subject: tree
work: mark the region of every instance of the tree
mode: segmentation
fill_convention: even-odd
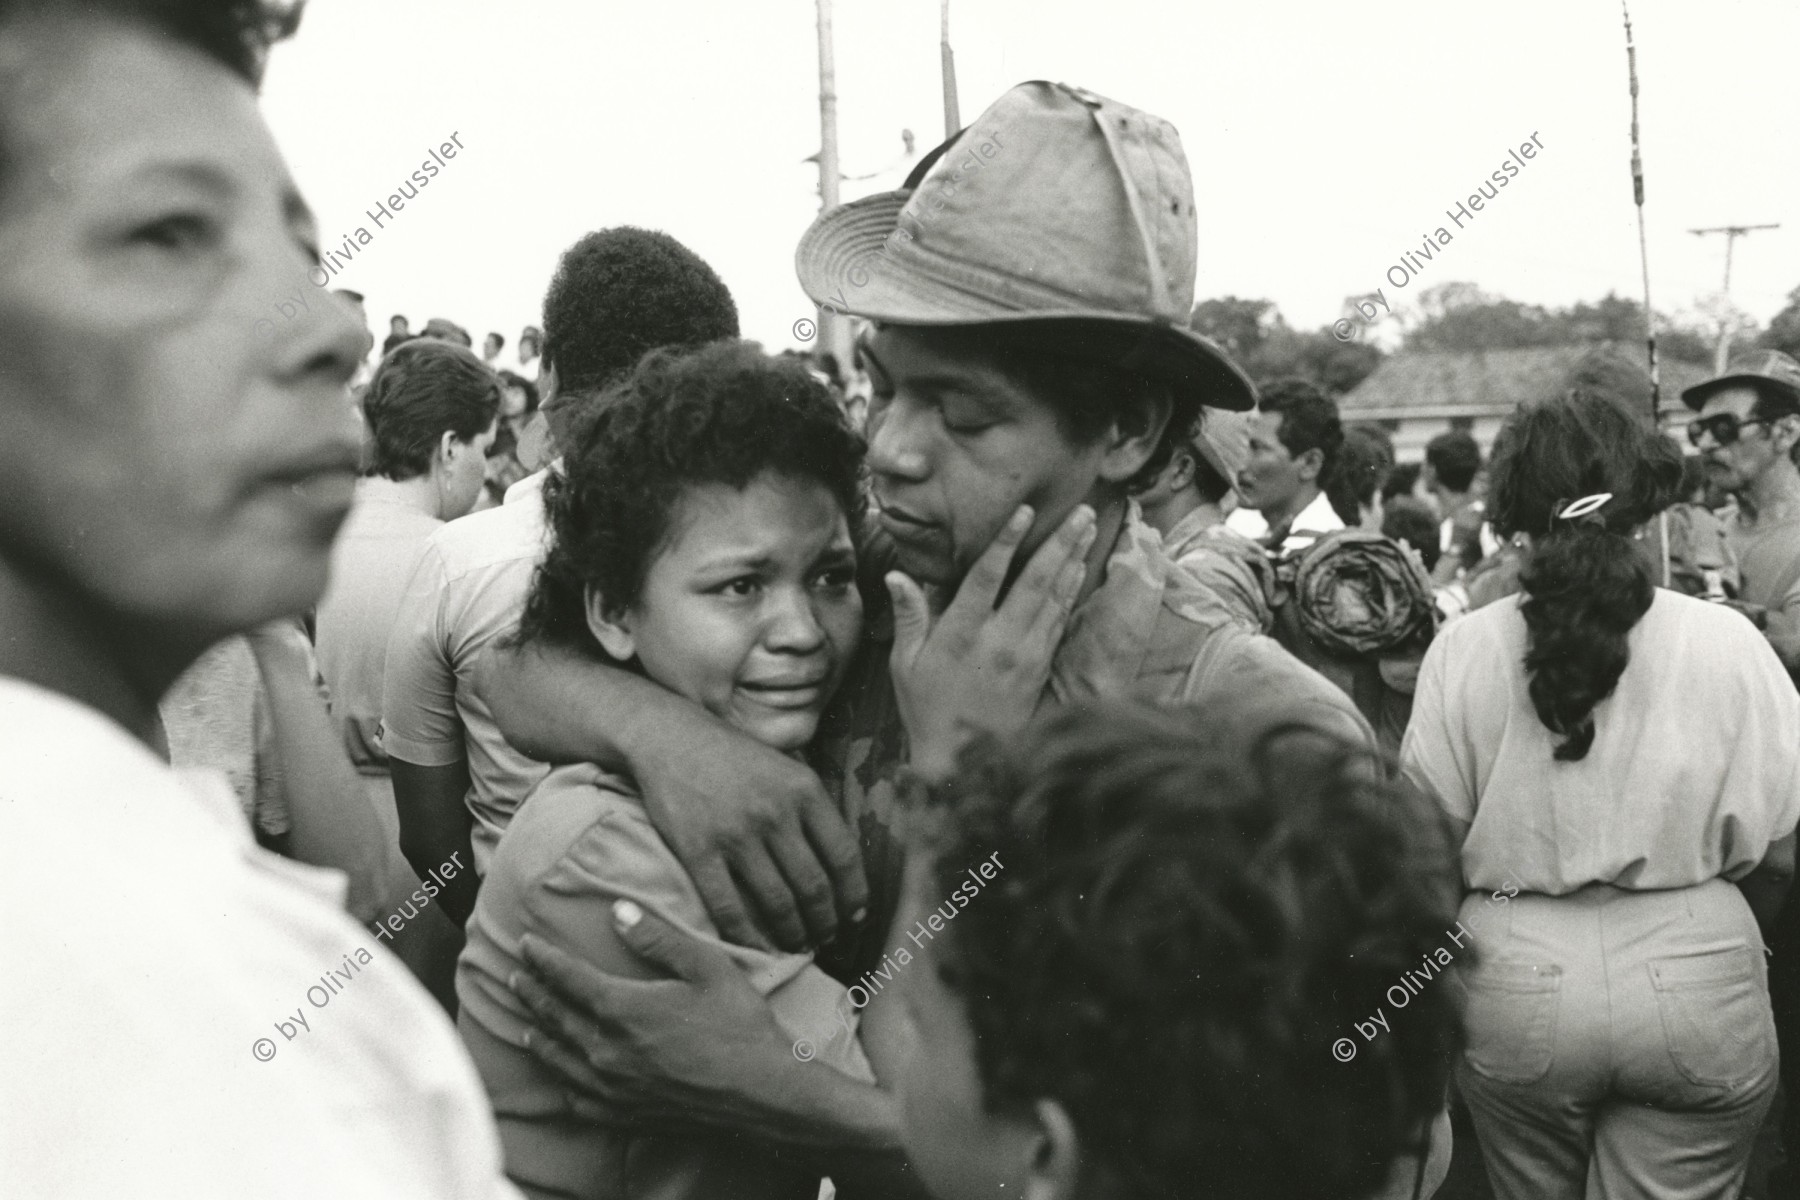
[[[1787,305],[1771,319],[1768,329],[1759,337],[1758,344],[1766,348],[1779,350],[1800,358],[1800,286],[1787,294]]]
[[[1374,370],[1383,355],[1378,349],[1359,342],[1344,342],[1325,328],[1308,332],[1292,330],[1273,301],[1230,296],[1197,303],[1189,320],[1192,328],[1221,346],[1255,383],[1262,384],[1274,379],[1297,376],[1309,380],[1333,396],[1348,391]]]
[[[1420,294],[1419,303],[1423,316],[1406,333],[1405,344],[1408,349],[1435,351],[1478,351],[1552,344],[1549,314],[1542,308],[1488,295],[1471,283],[1450,282],[1433,287]]]
[[[1205,300],[1195,306],[1190,317],[1190,327],[1219,345],[1235,360],[1242,365],[1253,357],[1272,329],[1287,327],[1273,301],[1229,297]]]
[[[1346,393],[1371,374],[1384,356],[1379,349],[1361,341],[1342,341],[1327,328],[1308,332],[1294,331],[1284,325],[1269,336],[1261,350],[1246,368],[1258,385],[1278,378],[1297,377],[1309,380],[1333,397]]]
[[[1547,309],[1484,293],[1473,284],[1452,282],[1425,290],[1418,299],[1423,315],[1408,328],[1404,342],[1408,349],[1462,352],[1545,346],[1566,346],[1613,342],[1642,346],[1646,333],[1641,304],[1611,292],[1597,302],[1580,302],[1565,308]],[[1713,336],[1694,320],[1657,316],[1658,351],[1666,358],[1702,364],[1711,361]],[[1795,309],[1795,340],[1800,343],[1800,310]]]

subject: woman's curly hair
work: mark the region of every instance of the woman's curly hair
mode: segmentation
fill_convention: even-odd
[[[753,341],[721,341],[695,349],[654,351],[600,398],[575,426],[560,476],[551,474],[544,489],[550,536],[546,556],[535,577],[517,641],[546,640],[605,657],[587,626],[585,593],[593,585],[615,610],[638,602],[650,564],[666,540],[682,494],[693,485],[719,483],[741,490],[766,471],[823,485],[841,505],[854,535],[863,518],[862,439],[850,429],[828,391],[803,365],[769,356]]]
[[[1556,399],[1519,409],[1507,421],[1498,436],[1490,464],[1489,518],[1500,535],[1531,534],[1534,545],[1520,576],[1525,595],[1521,608],[1529,632],[1525,662],[1532,704],[1545,727],[1564,739],[1552,753],[1560,761],[1584,759],[1597,735],[1593,711],[1615,688],[1630,659],[1628,633],[1649,609],[1654,596],[1652,564],[1632,543],[1633,532],[1679,497],[1683,454],[1672,441],[1647,425],[1606,390],[1583,385]],[[1613,496],[1596,513],[1573,521],[1558,516],[1568,503],[1601,492]]]
[[[1460,1031],[1449,987],[1429,981],[1347,1065],[1334,1058],[1334,1044],[1385,1003],[1386,991],[1440,948],[1463,960],[1474,952],[1453,939],[1461,883],[1453,845],[1435,806],[1405,784],[1384,781],[1369,752],[1284,720],[1272,704],[1251,712],[1237,699],[1208,709],[1158,709],[1121,703],[1064,708],[1009,744],[990,739],[964,756],[948,804],[942,795],[913,820],[935,861],[935,886],[946,896],[966,880],[965,867],[997,854],[1002,873],[961,911],[939,940],[942,978],[967,1008],[988,1110],[1023,1109],[1039,1098],[1055,1098],[1074,1120],[1086,1160],[1123,1184],[1121,1195],[1291,1200],[1368,1194],[1440,1109]]]

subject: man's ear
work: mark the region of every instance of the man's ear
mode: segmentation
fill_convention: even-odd
[[[1064,1108],[1055,1100],[1040,1098],[1034,1104],[1035,1143],[1026,1176],[1023,1200],[1075,1200],[1081,1178],[1081,1149],[1075,1125]]]
[[[1188,489],[1193,484],[1196,468],[1194,455],[1186,449],[1178,449],[1173,453],[1169,481],[1169,491],[1173,494],[1177,494]]]
[[[1787,454],[1792,451],[1795,445],[1800,443],[1800,415],[1789,414],[1777,419],[1770,427],[1775,451],[1780,454]]]
[[[1167,392],[1159,388],[1142,394],[1122,412],[1106,435],[1105,452],[1100,464],[1099,478],[1111,483],[1122,483],[1136,474],[1155,453],[1172,414],[1172,401]]]
[[[447,430],[441,434],[436,451],[436,457],[442,466],[447,467],[453,463],[460,452],[469,448],[466,444],[460,443],[453,431]]]
[[[1299,477],[1303,482],[1316,483],[1322,471],[1324,456],[1322,449],[1315,448],[1305,452],[1296,459]]]
[[[609,656],[620,662],[629,662],[635,655],[635,640],[630,628],[630,613],[617,610],[608,604],[597,588],[590,584],[584,591],[585,610],[588,628]]]

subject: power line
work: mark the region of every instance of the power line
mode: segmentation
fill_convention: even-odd
[[[1727,239],[1722,293],[1724,305],[1720,318],[1721,322],[1720,338],[1715,356],[1715,371],[1721,374],[1725,371],[1729,353],[1731,329],[1729,296],[1733,246],[1738,237],[1745,236],[1754,231],[1780,228],[1779,223],[1750,225],[1735,225],[1690,229],[1690,233],[1697,236],[1713,234],[1725,234]]]

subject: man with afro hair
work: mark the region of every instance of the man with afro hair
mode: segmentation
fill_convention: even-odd
[[[543,551],[545,522],[541,470],[507,490],[507,503],[447,524],[430,538],[400,608],[389,643],[383,701],[384,746],[392,766],[402,852],[422,875],[459,852],[477,868],[448,882],[443,904],[460,927],[473,909],[478,882],[512,814],[547,768],[514,748],[494,725],[477,667],[488,648],[516,626]],[[624,376],[652,349],[700,345],[738,336],[737,308],[728,289],[707,263],[667,233],[622,225],[586,234],[563,253],[544,299],[545,367],[540,379],[547,396],[539,408],[554,449],[608,386]]]
[[[648,350],[674,345],[695,346],[738,335],[738,311],[725,285],[706,262],[669,234],[632,226],[617,226],[585,235],[563,253],[544,299],[544,367],[555,371],[560,391],[572,394],[600,389],[630,371]]]

